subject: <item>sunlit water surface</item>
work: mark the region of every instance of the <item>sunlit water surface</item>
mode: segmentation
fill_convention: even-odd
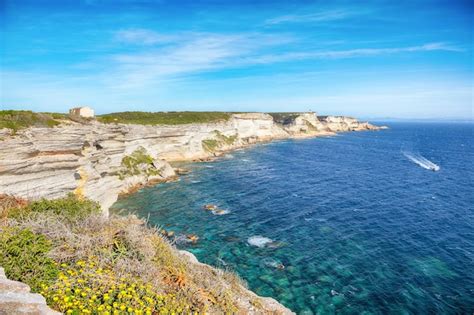
[[[177,182],[167,183],[144,189],[116,203],[114,209],[127,209],[178,235],[177,246],[192,252],[203,262],[233,270],[239,274],[257,294],[273,297],[296,312],[303,314],[402,313],[472,313],[474,309],[474,156],[473,143],[474,129],[472,124],[389,123],[391,129],[385,131],[348,133],[332,137],[275,142],[234,152],[216,162],[188,164],[192,172]],[[229,213],[220,215],[202,209],[204,204],[214,204]],[[435,172],[410,158],[414,156],[426,160],[441,168]],[[185,234],[197,234],[200,238],[196,244],[185,242]]]

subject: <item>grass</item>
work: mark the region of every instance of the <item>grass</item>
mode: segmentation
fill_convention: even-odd
[[[35,292],[42,294],[52,308],[67,314],[186,314],[199,313],[220,314],[247,313],[251,310],[258,313],[270,313],[265,308],[263,301],[244,290],[242,281],[234,274],[205,265],[193,263],[179,253],[159,231],[134,216],[114,216],[106,218],[96,211],[94,203],[70,196],[55,201],[41,200],[29,204],[17,203],[18,208],[5,210],[10,214],[0,221],[0,262],[8,277],[29,284]]]
[[[59,117],[60,114],[40,113],[36,113],[31,111],[15,110],[0,110],[0,129],[5,128],[11,129],[14,134],[19,130],[33,126],[38,127],[53,127],[59,124],[55,117]]]
[[[231,114],[223,112],[135,112],[126,112],[112,113],[98,116],[97,120],[104,123],[120,123],[129,124],[152,125],[175,125],[197,123],[211,123],[215,122],[226,121],[230,118]]]

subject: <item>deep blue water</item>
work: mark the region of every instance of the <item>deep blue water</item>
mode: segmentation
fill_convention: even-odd
[[[367,314],[414,313],[472,314],[474,306],[474,124],[422,123],[389,123],[390,129],[385,131],[347,133],[332,137],[275,142],[234,152],[216,162],[188,164],[192,172],[178,181],[144,189],[116,203],[114,209],[127,209],[178,235],[195,234],[201,238],[195,245],[178,238],[177,245],[192,252],[203,262],[233,270],[248,282],[250,288],[260,295],[271,296],[298,313],[341,314],[363,313]],[[408,159],[409,155],[421,156],[440,166],[438,173],[428,170]],[[253,236],[269,237],[273,242],[261,248],[249,244],[248,239]],[[203,204],[215,204],[231,213],[218,216],[202,209]]]

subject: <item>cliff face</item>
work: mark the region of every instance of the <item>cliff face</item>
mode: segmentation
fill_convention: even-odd
[[[320,120],[314,113],[301,114],[286,124],[275,123],[271,115],[260,113],[232,114],[231,119],[225,122],[208,124],[196,124],[169,126],[153,126],[93,123],[87,124],[65,123],[53,128],[30,128],[20,131],[12,137],[6,129],[0,130],[0,193],[11,194],[26,198],[57,198],[73,192],[99,202],[105,211],[115,202],[119,194],[146,183],[166,180],[177,176],[168,161],[201,160],[216,156],[226,151],[258,142],[286,138],[325,135],[340,131],[361,130],[371,130],[379,128],[366,123],[361,123],[352,118],[327,116]]]

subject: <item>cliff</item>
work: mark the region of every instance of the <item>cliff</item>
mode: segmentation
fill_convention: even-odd
[[[232,114],[229,120],[213,123],[174,125],[158,125],[106,124],[95,121],[80,123],[65,120],[53,128],[35,127],[19,130],[13,135],[9,129],[0,129],[0,192],[30,199],[63,197],[70,192],[99,202],[105,212],[114,203],[119,195],[146,184],[175,178],[176,174],[169,162],[178,161],[205,160],[219,155],[229,150],[260,142],[278,139],[321,136],[344,131],[375,130],[380,128],[367,123],[362,123],[353,118],[328,116],[320,117],[313,113],[293,114],[279,114],[279,119],[263,113]]]

